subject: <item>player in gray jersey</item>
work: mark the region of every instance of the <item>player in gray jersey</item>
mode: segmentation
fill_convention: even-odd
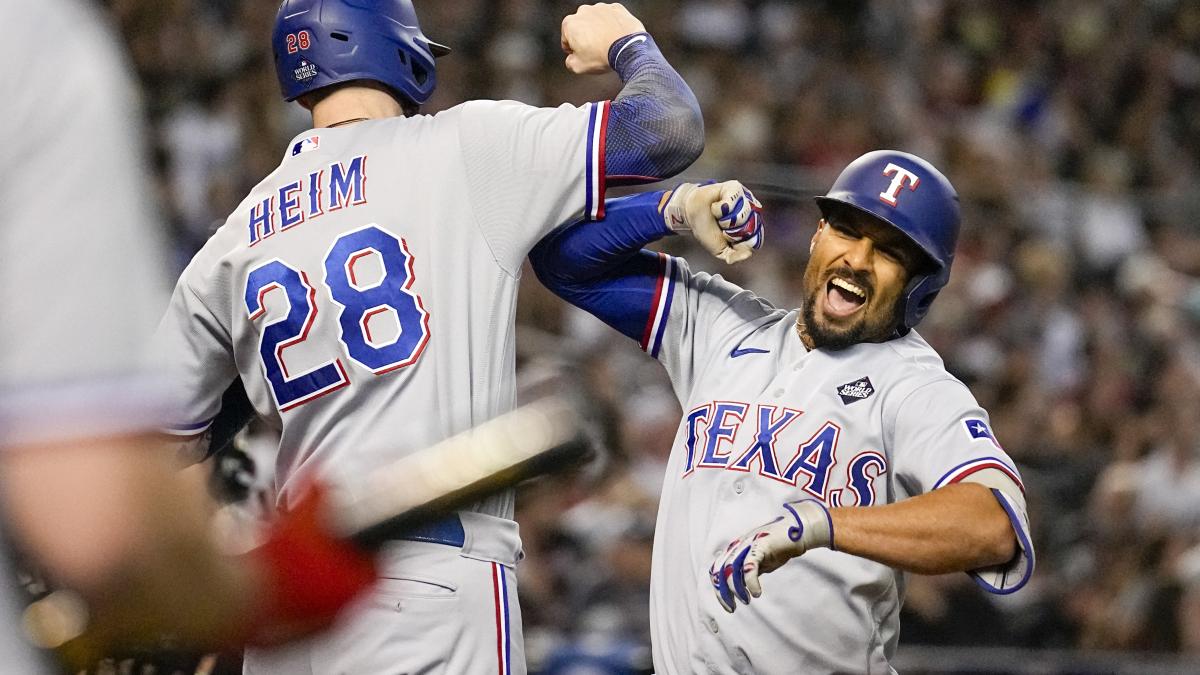
[[[571,224],[545,238],[531,256],[540,279],[561,296],[634,339],[666,368],[685,412],[669,459],[655,535],[651,584],[652,656],[658,673],[888,673],[896,647],[907,572],[935,574],[966,570],[990,593],[1012,593],[1027,583],[1034,560],[1021,478],[991,431],[987,414],[914,329],[948,278],[959,226],[958,196],[943,175],[922,159],[900,152],[878,150],[850,164],[819,203],[824,217],[812,239],[801,310],[782,310],[717,276],[693,272],[679,259],[641,249],[646,244],[690,226],[705,246],[728,260],[731,247],[743,258],[763,236],[756,201],[736,183],[677,189],[609,202],[606,222]]]
[[[615,101],[540,109],[514,102],[472,101],[432,116],[416,114],[436,86],[435,58],[449,52],[423,35],[409,1],[289,0],[279,8],[274,37],[277,70],[285,96],[312,111],[314,127],[289,142],[280,167],[253,189],[183,272],[158,334],[183,396],[174,432],[195,445],[219,411],[223,391],[239,377],[257,414],[282,434],[274,469],[280,506],[288,509],[307,476],[315,474],[330,485],[352,487],[381,466],[513,408],[514,401],[514,313],[521,266],[533,243],[560,223],[603,214],[605,184],[652,181],[684,169],[703,149],[703,128],[697,102],[637,20],[619,5],[584,6],[562,23],[567,68],[577,73],[616,71],[626,85]],[[511,490],[389,544],[377,590],[328,635],[293,648],[247,653],[247,673],[525,672],[514,570],[520,550]]]

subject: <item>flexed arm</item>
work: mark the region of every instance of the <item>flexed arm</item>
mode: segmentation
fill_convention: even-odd
[[[562,47],[567,54],[565,66],[575,74],[596,74],[614,70],[625,85],[609,108],[606,128],[598,130],[605,145],[603,173],[612,186],[652,182],[673,176],[685,169],[702,153],[704,145],[703,119],[698,102],[689,87],[665,58],[640,21],[619,4],[584,5],[575,13],[565,18],[562,25]]]
[[[729,263],[746,258],[761,243],[764,229],[761,207],[748,190],[736,181],[707,185],[684,184],[671,191],[646,193],[607,201],[605,219],[593,222],[581,221],[560,227],[540,241],[529,256],[538,279],[556,295],[591,313],[629,337],[647,346],[647,328],[662,301],[664,255],[643,249],[648,243],[688,230],[710,252]]]
[[[704,133],[702,116],[694,95],[658,50],[640,22],[618,4],[584,5],[563,21],[561,43],[567,54],[567,68],[578,74],[616,71],[626,84],[614,101],[598,101],[579,106],[565,104],[554,108],[536,108],[511,101],[471,101],[459,110],[459,147],[466,180],[463,186],[478,226],[501,267],[514,277],[533,245],[560,224],[582,217],[591,220],[603,219],[607,185],[653,181],[673,175],[690,165],[703,151]]]

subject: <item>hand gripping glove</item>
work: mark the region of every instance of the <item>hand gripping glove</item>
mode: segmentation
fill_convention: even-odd
[[[783,504],[784,513],[773,520],[749,531],[731,542],[710,568],[709,574],[720,604],[728,612],[733,613],[736,607],[735,598],[744,604],[749,604],[751,597],[759,597],[763,593],[759,576],[777,569],[789,560],[815,548],[822,547],[833,548],[833,527],[828,511],[818,500],[807,499]]]
[[[669,194],[662,210],[665,223],[672,230],[678,232],[690,230],[699,243],[714,256],[730,264],[749,258],[763,243],[765,224],[761,205],[749,190],[737,180],[702,185],[683,183]]]
[[[328,490],[319,484],[313,484],[295,508],[283,514],[270,530],[264,544],[246,554],[249,564],[257,566],[265,580],[262,601],[250,622],[244,642],[256,646],[271,646],[310,634],[328,626],[345,606],[374,583],[377,577],[374,557],[351,542],[334,537],[327,529],[321,517]]]

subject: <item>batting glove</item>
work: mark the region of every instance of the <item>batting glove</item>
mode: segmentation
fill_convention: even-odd
[[[721,183],[702,184],[683,183],[669,194],[661,209],[665,224],[675,232],[690,231],[699,243],[714,256],[730,264],[749,258],[763,243],[765,227],[761,204],[745,186],[735,180]]]
[[[295,507],[282,515],[273,526],[265,543],[247,554],[251,564],[261,570],[264,577],[263,600],[256,613],[250,617],[248,629],[243,641],[254,646],[272,646],[308,635],[328,626],[345,606],[373,585],[377,577],[374,557],[351,542],[336,538],[325,525],[323,513],[327,499],[327,488],[314,483]]]
[[[833,546],[833,533],[832,522],[826,507],[817,500],[806,499],[783,504],[784,514],[748,532],[731,542],[710,568],[710,578],[721,606],[728,612],[733,613],[736,607],[735,598],[743,604],[749,604],[752,597],[759,597],[762,593],[760,575],[774,571],[789,560],[815,548]]]
[[[717,218],[718,225],[726,240],[735,248],[744,247],[751,251],[761,248],[765,232],[762,204],[756,199],[752,192],[738,181],[729,181],[721,184],[721,198],[712,208],[713,215]]]

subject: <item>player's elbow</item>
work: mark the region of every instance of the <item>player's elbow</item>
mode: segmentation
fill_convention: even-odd
[[[531,266],[538,281],[547,289],[558,294],[558,290],[564,287],[566,282],[561,277],[560,273],[549,264],[545,258],[538,258],[531,254],[530,259]]]
[[[704,122],[700,107],[695,97],[680,79],[677,90],[658,91],[655,95],[630,96],[613,103],[609,126],[609,145],[606,155],[608,175],[621,177],[623,181],[644,182],[666,178],[679,174],[693,164],[703,152],[705,143]]]
[[[669,167],[669,176],[674,176],[684,171],[699,159],[703,152],[705,147],[705,143],[703,133],[703,122],[701,118],[697,117],[695,123],[700,130],[698,134],[690,136],[683,142],[683,146],[680,151],[680,157],[677,165]]]
[[[1004,510],[997,505],[995,511],[989,513],[987,518],[980,525],[979,531],[981,534],[978,554],[980,567],[1002,565],[1012,561],[1018,552],[1018,545],[1015,532],[1012,524]]]
[[[555,244],[555,239],[552,235],[547,237],[532,249],[529,255],[530,265],[536,277],[542,285],[559,297],[565,297],[570,294],[570,290],[574,282],[573,267]]]
[[[698,103],[691,105],[679,106],[671,135],[670,142],[664,145],[665,150],[661,159],[664,177],[675,176],[690,167],[703,153],[705,145],[704,121]]]
[[[680,142],[681,146],[679,154],[682,160],[686,162],[679,170],[681,171],[689,166],[699,158],[705,149],[705,126],[702,112],[698,102],[689,90],[687,104],[679,107],[678,112],[680,118],[677,122],[680,128],[686,132]]]

